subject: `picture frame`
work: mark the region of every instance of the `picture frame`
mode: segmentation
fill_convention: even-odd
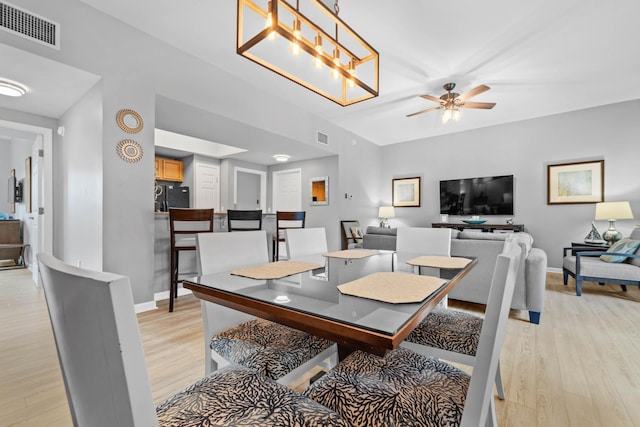
[[[409,178],[400,178],[392,180],[392,189],[393,207],[420,207],[420,177],[413,177]]]
[[[562,204],[583,204],[604,202],[604,160],[596,160],[590,161],[556,164],[547,166],[547,181],[548,185],[547,200],[547,205]]]

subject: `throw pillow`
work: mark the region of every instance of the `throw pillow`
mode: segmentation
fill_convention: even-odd
[[[640,240],[634,240],[627,238],[623,238],[611,246],[607,251],[607,253],[632,254],[640,247]],[[600,255],[600,259],[606,262],[615,263],[619,263],[624,261],[629,257],[622,255],[605,255]]]
[[[352,237],[354,238],[356,243],[362,243],[363,237],[363,233],[361,229],[362,228],[358,226],[356,227],[350,227]]]

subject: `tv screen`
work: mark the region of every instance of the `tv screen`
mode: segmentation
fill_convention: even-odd
[[[440,181],[440,213],[454,215],[514,215],[513,192],[513,175],[500,176],[449,180]]]

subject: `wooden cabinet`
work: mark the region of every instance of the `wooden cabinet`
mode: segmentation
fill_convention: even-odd
[[[0,267],[18,265],[21,263],[22,251],[23,246],[21,244],[21,224],[20,220],[0,220]]]
[[[169,181],[183,182],[183,162],[180,160],[169,159],[156,157],[155,160],[155,179]]]

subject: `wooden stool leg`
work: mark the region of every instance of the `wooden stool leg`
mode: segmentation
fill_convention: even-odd
[[[174,302],[174,297],[177,287],[176,280],[175,282],[177,267],[177,251],[170,250],[170,277],[169,308],[169,312],[173,312]]]

